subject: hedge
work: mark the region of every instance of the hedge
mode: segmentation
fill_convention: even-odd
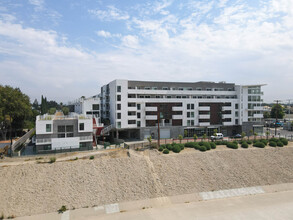
[[[277,145],[278,144],[274,141],[269,141],[269,146],[276,147]]]
[[[163,152],[165,154],[169,154],[169,150],[168,149],[164,149]]]
[[[244,140],[241,145],[242,148],[248,148],[248,145]]]
[[[285,145],[279,140],[277,142],[277,146],[282,147]]]
[[[225,145],[229,148],[236,149],[238,148],[238,144],[237,144],[233,142],[229,142]]]
[[[253,144],[254,147],[263,148],[265,147],[265,144],[262,142],[260,141]]]

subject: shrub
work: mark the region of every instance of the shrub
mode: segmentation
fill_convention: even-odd
[[[269,146],[276,147],[277,145],[278,144],[274,141],[269,141]]]
[[[175,153],[179,153],[181,150],[180,146],[179,145],[175,145],[173,148],[173,152]]]
[[[67,210],[66,206],[63,205],[58,211],[58,213],[62,213],[66,211]]]
[[[158,150],[161,151],[165,150],[164,149],[161,145]]]
[[[94,158],[93,154],[92,157],[91,155],[89,159],[91,160],[95,159]]]
[[[167,144],[166,147],[169,151],[173,149],[173,145],[169,144]]]
[[[277,146],[282,147],[284,146],[282,142],[280,141],[281,140],[277,141]]]
[[[248,139],[247,144],[251,145],[253,143],[251,142],[253,141],[249,140]]]
[[[248,145],[244,140],[241,145],[242,148],[248,148]]]
[[[206,147],[204,146],[200,146],[199,144],[198,149],[199,150],[203,152],[206,151]]]
[[[162,147],[164,149],[167,147],[165,146],[167,145],[163,144],[159,146]]]
[[[228,142],[226,146],[229,148],[236,149],[238,148],[238,144],[237,144],[233,142]]]
[[[214,143],[217,145],[222,145],[222,141],[215,141]]]
[[[198,144],[201,146],[205,145],[204,144],[203,140],[202,142],[201,140]]]
[[[262,142],[260,141],[253,144],[254,147],[263,148],[265,147],[265,144]]]
[[[187,148],[193,148],[193,146],[194,142],[188,142],[183,145]]]
[[[222,144],[223,145],[227,145],[228,141],[222,141],[221,145]]]
[[[213,142],[211,142],[210,145],[212,149],[216,149],[216,144]]]
[[[178,144],[178,145],[182,151],[184,148],[184,144]]]
[[[56,157],[51,157],[49,163],[53,163],[56,162]]]
[[[211,148],[211,146],[209,142],[204,142],[202,146],[203,146],[207,149],[205,150],[210,150]]]
[[[163,152],[163,154],[169,154],[169,150],[168,149],[164,149]]]
[[[285,138],[280,138],[280,140],[283,144],[284,145],[288,145],[288,140]]]
[[[266,146],[268,144],[268,140],[264,139],[261,139],[260,142],[264,143]]]
[[[276,138],[270,138],[269,141],[272,141],[277,142],[279,140]]]

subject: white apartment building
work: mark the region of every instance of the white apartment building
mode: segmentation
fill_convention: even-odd
[[[89,98],[82,97],[74,101],[69,103],[69,105],[73,105],[74,107],[74,112],[78,114],[81,114],[98,118],[100,117],[100,99],[99,95],[94,95],[96,96],[88,97]]]
[[[193,134],[202,135],[205,133],[210,136],[215,129],[224,134],[229,136],[243,131],[248,134],[251,129],[255,132],[262,133],[263,112],[262,101],[263,92],[261,90],[263,84],[251,85],[236,85],[232,83],[221,82],[217,83],[213,82],[153,82],[143,81],[115,80],[101,87],[101,117],[115,128],[117,137],[128,139],[136,138],[143,139],[151,135],[157,139],[157,131],[158,121],[160,124],[160,134],[161,138],[178,137],[179,134],[183,135],[185,130],[188,132],[188,136],[193,136]]]
[[[93,121],[92,117],[88,116],[80,115],[73,113],[65,117],[62,112],[58,112],[54,115],[40,115],[36,117],[36,153],[43,153],[65,151],[73,150],[77,149],[82,150],[86,150],[93,149],[92,145],[93,141]]]

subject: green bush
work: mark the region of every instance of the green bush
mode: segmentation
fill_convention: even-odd
[[[269,141],[269,146],[276,147],[277,145],[278,144],[274,141]]]
[[[165,146],[167,145],[163,144],[159,146],[162,147],[164,149],[167,147]]]
[[[195,142],[188,142],[183,145],[187,148],[194,148],[194,146]]]
[[[203,140],[202,142],[201,140],[198,144],[201,146],[205,145],[204,144]]]
[[[247,140],[247,144],[251,145],[252,143],[252,141],[251,140]]]
[[[182,151],[184,148],[184,144],[178,144],[178,145]]]
[[[259,140],[266,145],[268,144],[268,140],[264,139]]]
[[[169,150],[168,149],[164,149],[163,152],[163,154],[169,154]]]
[[[171,150],[172,152],[173,147],[173,143],[171,146],[171,144],[167,144],[166,147],[169,151]]]
[[[281,140],[277,141],[277,146],[282,147],[284,146],[282,142],[280,141]]]
[[[272,141],[277,142],[279,140],[276,138],[270,138],[269,141]]]
[[[161,145],[158,150],[161,151],[165,150],[164,149]]]
[[[173,145],[173,150],[171,150],[175,153],[179,153],[181,150],[180,146],[178,144],[174,146]]]
[[[256,141],[253,145],[254,147],[263,148],[265,147],[265,144],[263,142],[259,141],[257,143]]]
[[[248,145],[244,140],[241,145],[242,148],[248,148]]]
[[[214,143],[217,145],[222,145],[222,141],[215,141]]]
[[[280,138],[280,140],[283,144],[284,145],[288,145],[288,140],[285,138]]]
[[[203,152],[206,151],[206,147],[204,146],[200,146],[199,144],[198,149],[199,150]]]
[[[58,213],[62,213],[66,211],[67,210],[66,206],[63,205],[58,211]]]
[[[49,163],[53,163],[56,162],[56,157],[51,157]]]
[[[227,145],[225,145],[229,148],[236,149],[238,148],[238,144],[237,144],[233,142],[227,142]]]
[[[211,142],[210,145],[212,149],[216,149],[216,144],[213,142]]]
[[[211,148],[211,146],[209,142],[204,142],[202,146],[203,146],[207,149],[205,150],[210,150]]]
[[[93,154],[92,157],[91,155],[89,159],[91,160],[95,159],[94,158]]]
[[[222,141],[221,145],[227,145],[228,141]]]

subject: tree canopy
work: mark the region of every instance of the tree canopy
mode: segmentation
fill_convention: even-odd
[[[6,134],[9,128],[16,129],[22,129],[24,125],[24,122],[25,118],[30,117],[32,113],[31,108],[31,106],[29,98],[27,95],[23,94],[19,88],[14,88],[10,86],[4,86],[0,85],[0,130],[3,139],[6,139]]]
[[[271,110],[270,116],[272,117],[270,118],[274,118],[283,119],[284,115],[285,115],[283,107],[279,104],[274,104]]]

